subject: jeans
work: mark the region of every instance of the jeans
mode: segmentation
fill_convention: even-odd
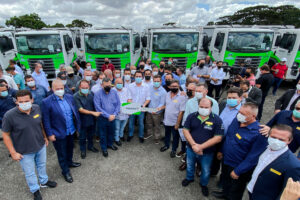
[[[210,170],[213,158],[213,153],[206,154],[200,155],[196,154],[192,149],[192,148],[188,146],[186,152],[187,152],[186,156],[187,155],[186,159],[187,159],[187,169],[186,179],[189,180],[194,180],[195,168],[196,161],[197,161],[201,164],[201,168],[200,185],[203,186],[207,186],[209,181],[210,174]]]
[[[60,166],[62,170],[62,174],[65,175],[69,173],[70,172],[69,167],[69,165],[71,165],[73,161],[72,162],[73,157],[74,139],[73,135],[69,135],[62,139],[55,139],[57,140],[53,142],[53,144],[56,150],[59,163]]]
[[[115,120],[111,121],[110,121],[106,118],[100,116],[99,118],[98,116],[98,124],[100,128],[99,127],[100,135],[100,144],[102,151],[107,151],[107,147],[111,147],[113,144],[113,140],[115,132]]]
[[[142,111],[140,115],[130,115],[129,120],[129,136],[132,137],[134,133],[134,128],[135,118],[138,117],[139,133],[139,137],[142,138],[144,137],[144,119],[145,113],[143,112]]]
[[[179,144],[179,134],[178,130],[176,130],[175,131],[174,126],[165,126],[165,138],[164,140],[165,146],[170,147],[171,135],[172,132],[173,138],[172,147],[172,151],[176,152],[177,149]]]
[[[116,119],[115,122],[115,141],[120,141],[120,137],[121,139],[124,135],[124,130],[126,126],[128,119],[124,120],[122,120]]]
[[[80,151],[85,152],[86,152],[86,139],[88,140],[88,146],[87,148],[90,149],[93,147],[93,136],[95,131],[95,127],[93,124],[92,126],[86,127],[81,127],[79,134],[79,137]]]
[[[38,183],[37,177],[35,173],[35,169],[37,169],[38,178],[40,183],[40,184],[44,184],[48,182],[48,177],[46,171],[46,163],[47,157],[46,150],[46,146],[43,146],[38,152],[29,154],[24,154],[22,159],[20,160],[20,164],[25,175],[26,181],[29,187],[31,193],[33,193],[39,190],[40,188],[39,184]]]
[[[273,85],[273,89],[272,94],[275,95],[276,95],[276,92],[283,80],[284,79],[282,79],[275,77],[274,76]]]

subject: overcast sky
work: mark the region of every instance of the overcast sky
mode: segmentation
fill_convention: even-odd
[[[97,26],[108,27],[128,26],[141,31],[144,27],[156,26],[160,26],[164,23],[169,22],[176,22],[179,24],[187,26],[204,25],[209,21],[213,21],[222,16],[232,14],[236,11],[246,7],[266,4],[272,6],[284,5],[289,4],[300,8],[300,0],[0,0],[0,25],[4,25],[6,20],[13,16],[17,16],[34,12],[38,14],[46,24],[54,24],[57,22],[65,24],[71,23],[72,20],[78,18]]]

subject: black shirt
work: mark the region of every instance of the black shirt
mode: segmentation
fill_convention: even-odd
[[[36,153],[43,147],[45,143],[44,137],[42,131],[41,122],[42,124],[42,117],[40,109],[38,105],[33,104],[30,114],[28,115],[22,112],[16,107],[8,111],[4,116],[2,123],[2,131],[10,133],[11,138],[15,149],[19,154],[25,154]]]
[[[78,110],[81,108],[91,111],[95,111],[94,103],[93,98],[94,98],[93,94],[89,93],[88,96],[83,95],[79,92],[77,92],[74,94],[74,98],[76,106]],[[81,122],[81,126],[84,127],[89,127],[94,125],[95,123],[95,118],[93,115],[87,114],[83,114],[79,112]]]
[[[260,84],[261,85],[260,88],[262,92],[263,96],[267,96],[268,94],[268,92],[271,87],[273,83],[274,76],[270,73],[265,73],[267,74],[262,74],[256,82],[256,84]]]

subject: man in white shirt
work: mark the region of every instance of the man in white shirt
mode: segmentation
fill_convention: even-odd
[[[143,84],[149,87],[150,89],[153,85],[152,77],[152,73],[151,70],[147,69],[146,71],[145,69],[145,78],[144,76]]]
[[[211,81],[210,82],[208,90],[208,96],[212,97],[213,90],[215,90],[215,99],[218,101],[220,97],[219,97],[222,85],[223,80],[225,77],[225,73],[222,68],[223,63],[221,62],[223,61],[218,61],[217,63],[217,67],[212,70],[210,76]]]
[[[125,69],[124,71],[123,82],[123,86],[126,88],[128,88],[131,83],[132,83],[131,78],[131,73],[130,69]]]
[[[12,88],[16,90],[20,90],[19,89],[14,80],[10,76],[4,75],[3,74],[3,70],[1,66],[0,67],[0,79],[4,79],[7,83],[9,88]]]

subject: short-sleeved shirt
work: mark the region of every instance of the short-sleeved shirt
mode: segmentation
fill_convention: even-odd
[[[38,74],[35,72],[32,73],[32,77],[33,77],[36,83],[36,84],[40,85],[46,89],[48,92],[50,89],[49,82],[48,82],[45,72],[42,71],[40,74]]]
[[[168,92],[166,96],[166,106],[165,110],[164,119],[163,121],[165,126],[174,126],[176,125],[179,113],[184,111],[185,110],[186,102],[186,97],[180,94],[180,92],[178,92],[172,99],[171,96],[171,92]]]
[[[121,91],[117,90],[116,90],[118,95],[120,99],[120,105],[124,104],[122,103],[127,103],[129,99],[133,99],[132,98],[131,94],[127,88],[122,88],[122,90]],[[129,116],[128,115],[121,112],[116,116],[116,119],[120,120],[124,120],[128,119]]]
[[[208,67],[204,66],[205,67],[201,68],[199,66],[193,67],[190,73],[190,77],[191,76],[194,78],[200,79],[199,80],[200,83],[204,83],[206,80],[206,79],[202,77],[199,78],[196,76],[201,75],[209,75],[209,72]]]
[[[277,72],[278,71],[272,72],[274,76],[274,77],[282,79],[283,78],[285,74],[288,69],[286,65],[284,65],[286,64],[282,65],[279,63],[275,64],[272,68],[272,69],[277,70],[279,71]]]
[[[76,106],[78,110],[81,108],[91,111],[95,111],[94,103],[93,98],[94,100],[94,97],[92,93],[90,93],[86,96],[84,95],[79,91],[74,94],[74,98]],[[81,123],[81,127],[89,127],[94,125],[95,123],[95,117],[92,115],[88,114],[84,114],[79,112]]]
[[[187,118],[184,125],[184,129],[190,130],[189,131],[194,141],[198,144],[202,144],[204,143],[215,136],[223,136],[224,134],[224,128],[222,122],[222,120],[216,115],[211,113],[206,119],[202,120],[197,111],[194,113],[190,114]],[[216,148],[215,144],[214,146],[204,149],[203,153],[208,154],[206,153],[211,153],[215,152]],[[190,146],[191,147],[189,143],[188,146]]]
[[[23,78],[22,75],[21,75],[17,73],[17,75],[16,73],[13,77],[16,84],[19,85],[20,88],[18,89],[22,90],[25,89],[25,83]]]
[[[30,87],[26,87],[26,89],[30,91],[32,95],[34,100],[34,104],[36,104],[40,106],[41,106],[42,102],[42,101],[47,95],[47,90],[43,87],[39,85],[36,85],[35,90],[31,89]]]
[[[44,146],[45,142],[41,127],[42,119],[42,115],[39,106],[33,104],[30,114],[28,115],[22,112],[16,107],[8,111],[4,116],[2,124],[2,131],[10,133],[11,138],[15,149],[17,153],[24,154],[28,154],[37,152]]]
[[[263,96],[267,96],[268,94],[268,92],[271,87],[273,83],[274,77],[271,73],[265,73],[267,74],[262,74],[255,83],[261,85],[260,88],[262,92]]]
[[[148,107],[151,108],[157,108],[161,107],[165,105],[166,96],[167,92],[165,90],[161,85],[159,88],[155,89],[154,87],[150,88],[150,94],[151,100]],[[158,112],[159,113],[163,112],[162,111],[162,110]]]

